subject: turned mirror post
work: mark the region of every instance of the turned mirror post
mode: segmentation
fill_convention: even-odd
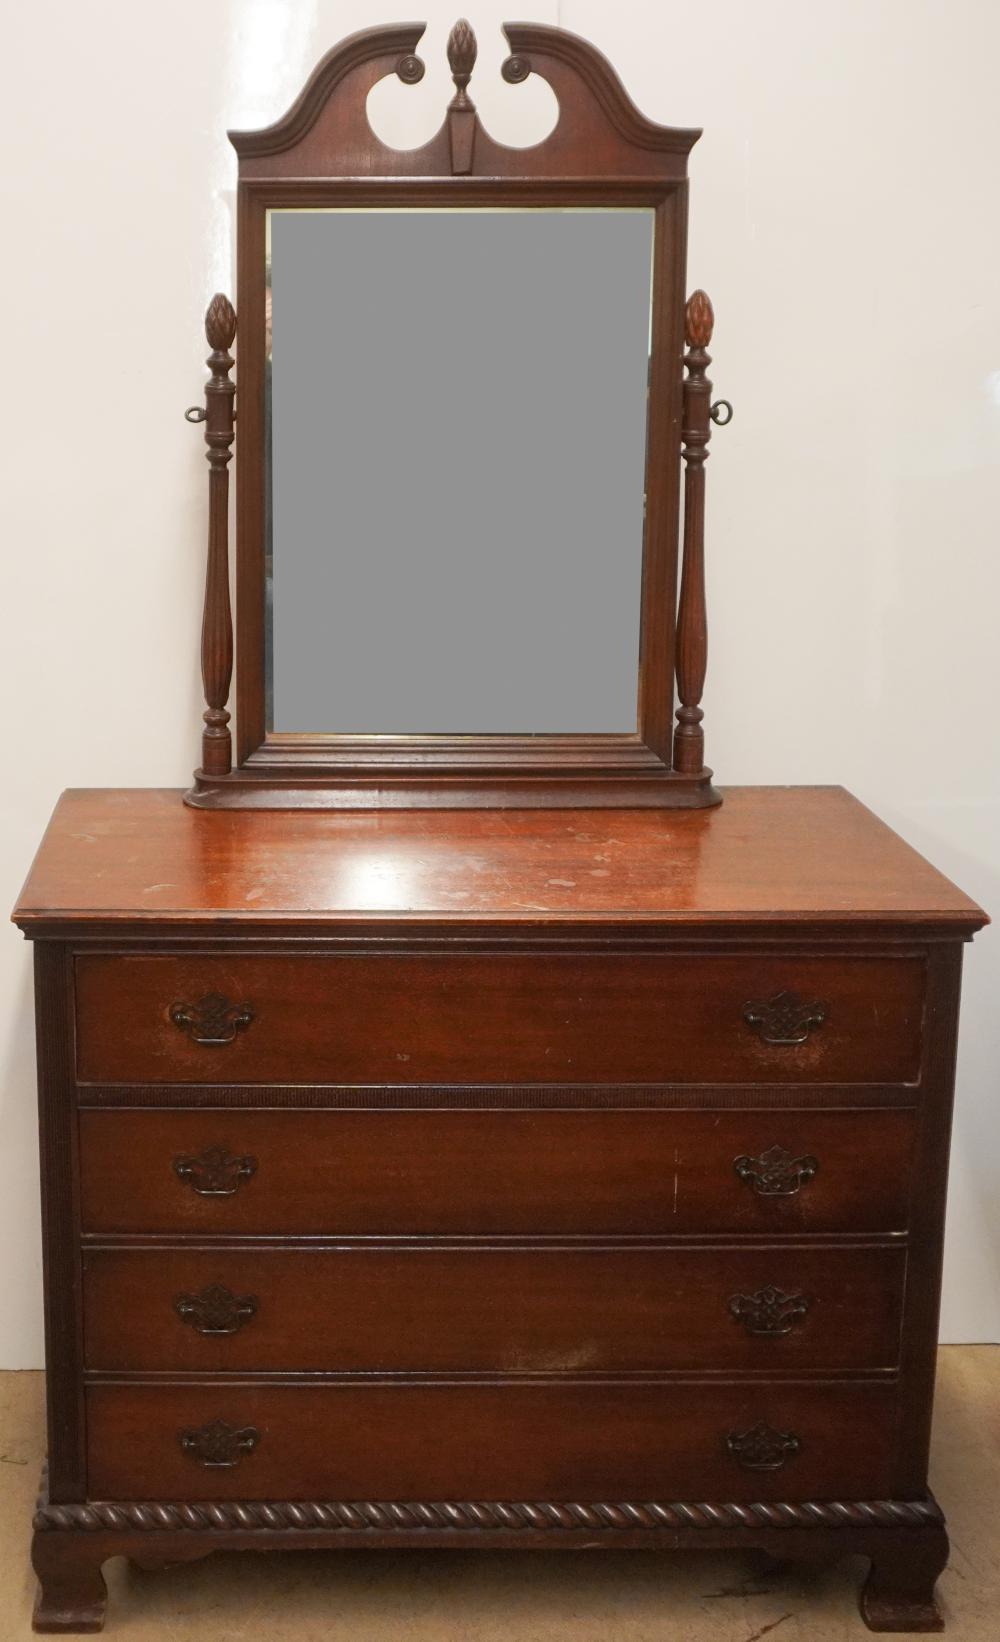
[[[228,471],[234,434],[234,410],[235,386],[229,375],[234,361],[229,351],[235,339],[237,320],[231,302],[220,292],[212,300],[205,315],[205,334],[211,350],[207,361],[211,375],[205,385],[206,409],[193,408],[186,413],[187,420],[204,423],[209,467],[209,524],[201,651],[202,678],[206,703],[202,741],[202,769],[209,777],[228,774],[232,766],[230,714],[227,708],[233,665],[233,639],[229,584],[229,558],[228,535],[229,487]]]
[[[713,334],[714,320],[713,308],[705,292],[698,289],[687,302],[685,314],[685,338],[689,350],[684,358],[687,372],[683,393],[682,451],[685,469],[683,552],[676,646],[676,671],[679,702],[674,745],[674,768],[685,773],[697,773],[704,764],[703,712],[700,706],[707,666],[707,621],[704,558],[705,471],[710,434],[712,385],[705,374],[711,361],[707,348]]]
[[[229,133],[239,157],[240,414],[237,465],[235,760],[231,750],[228,698],[234,644],[228,591],[227,490],[235,388],[228,376],[236,316],[224,297],[212,302],[206,439],[211,473],[209,552],[202,648],[206,703],[202,763],[187,801],[199,806],[289,808],[703,806],[720,802],[704,760],[701,698],[705,680],[704,473],[711,389],[705,374],[712,308],[701,292],[684,308],[688,154],[700,132],[654,124],[635,108],[608,62],[587,42],[556,27],[505,24],[510,50],[501,75],[513,89],[534,73],[549,82],[560,107],[555,129],[535,148],[506,148],[483,127],[469,90],[478,52],[472,27],[460,20],[446,46],[454,89],[438,134],[422,148],[397,152],[381,142],[367,122],[367,93],[389,75],[410,86],[422,78],[421,25],[396,25],[355,34],[325,57],[286,116],[263,131]],[[304,439],[287,421],[288,314],[280,296],[293,230],[301,250],[322,218],[357,247],[378,216],[402,229],[439,222],[440,284],[462,277],[486,315],[510,296],[509,354],[520,365],[526,409],[551,400],[548,422],[530,448],[542,458],[534,478],[566,520],[534,504],[517,453],[518,408],[495,428],[489,417],[491,381],[475,385],[476,318],[449,330],[447,293],[422,374],[405,381],[415,327],[433,322],[407,285],[407,257],[371,251],[373,277],[391,266],[404,270],[380,309],[390,326],[404,309],[415,317],[379,367],[384,415],[353,392],[373,379],[374,347],[351,369],[313,363]],[[410,611],[404,569],[434,602],[434,509],[417,506],[367,533],[338,501],[337,459],[359,466],[358,429],[381,464],[363,495],[406,494],[405,466],[418,433],[427,439],[420,461],[442,454],[436,496],[450,502],[456,473],[480,469],[456,453],[459,431],[483,464],[482,506],[497,525],[494,542],[466,498],[453,512],[463,520],[435,628],[422,606],[405,644],[384,615]],[[316,525],[316,590],[298,593],[314,624],[300,651],[327,669],[327,699],[277,712],[278,624],[290,611],[289,483],[272,454],[306,446],[330,490],[303,508]],[[612,247],[610,268],[622,279],[628,218],[649,220],[645,298],[615,294],[610,276],[582,311],[562,357],[538,345],[517,349],[533,302],[544,342],[570,307],[551,287],[552,251],[533,264],[516,235],[549,224],[583,236],[562,288],[570,298],[601,237]],[[608,325],[623,312],[643,342],[638,392],[644,431],[631,434],[634,476],[628,479],[596,412],[620,426],[606,366],[599,363]],[[317,361],[336,323],[377,339],[378,318],[353,309],[334,254],[312,311]],[[502,259],[480,251],[471,264],[453,252],[477,218],[509,233],[511,289],[488,285]],[[437,655],[453,703],[467,705],[493,688],[496,711],[430,709],[417,686]],[[362,695],[350,700],[334,674],[338,620],[364,636],[365,662],[347,673]],[[629,588],[631,636],[612,642],[610,606],[597,569]],[[611,656],[625,706],[589,705],[584,690]],[[393,445],[390,409],[413,380],[428,393]],[[564,688],[526,708],[509,685],[547,676]],[[367,563],[386,606],[357,598],[356,570]],[[363,690],[395,666],[394,692],[382,710]],[[491,591],[490,574],[522,578],[505,605]],[[522,566],[507,550],[536,532]],[[682,459],[685,473],[683,554],[679,550]],[[285,619],[282,655],[296,651]],[[577,619],[589,592],[591,622]]]

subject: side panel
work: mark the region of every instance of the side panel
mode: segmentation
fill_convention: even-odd
[[[82,1293],[77,1125],[73,1072],[73,966],[68,947],[62,943],[42,940],[34,948],[35,995],[41,1170],[41,1191],[47,1380],[48,1456],[48,1495],[53,1503],[86,1497],[85,1424],[82,1376],[83,1364]]]

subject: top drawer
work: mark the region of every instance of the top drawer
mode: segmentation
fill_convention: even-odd
[[[919,1074],[924,990],[924,962],[914,957],[505,955],[275,955],[81,956],[76,962],[77,1066],[81,1081],[140,1083],[448,1084],[913,1082]]]

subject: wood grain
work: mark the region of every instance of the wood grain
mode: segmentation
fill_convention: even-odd
[[[84,1269],[87,1366],[98,1371],[217,1372],[297,1369],[303,1371],[430,1371],[574,1374],[642,1370],[719,1370],[767,1373],[888,1369],[898,1362],[905,1250],[901,1247],[812,1248],[798,1245],[697,1248],[442,1247],[435,1245],[289,1249],[231,1247],[85,1250]],[[201,1334],[177,1314],[176,1299],[217,1285],[257,1303],[252,1315],[229,1334]],[[730,1301],[774,1284],[806,1298],[807,1309],[783,1335],[752,1334],[733,1314]]]
[[[831,928],[858,934],[877,922],[897,930],[915,925],[970,934],[987,920],[981,909],[842,788],[728,788],[724,807],[707,814],[418,812],[365,814],[283,813],[202,814],[182,805],[179,792],[167,790],[71,790],[60,798],[13,916],[22,926],[104,924],[137,931],[144,923],[178,924],[220,934],[229,926],[308,926],[326,935],[337,923],[438,922],[448,924],[591,925],[607,936],[609,924],[663,924],[671,929],[740,931],[784,926],[813,934]]]
[[[279,1385],[223,1380],[172,1384],[90,1384],[87,1396],[90,1495],[97,1498],[239,1499],[260,1497],[419,1498],[712,1498],[781,1499],[789,1496],[894,1497],[894,1479],[909,1472],[895,1445],[897,1392],[885,1382],[656,1383],[586,1383],[341,1382]],[[177,1431],[216,1419],[261,1433],[256,1449],[231,1469],[206,1469],[181,1452]],[[801,1437],[801,1452],[777,1471],[745,1471],[725,1449],[726,1436],[763,1420]]]
[[[465,806],[714,805],[720,801],[707,770],[684,774],[671,768],[674,609],[676,601],[680,407],[686,236],[686,157],[700,132],[657,125],[636,110],[612,68],[594,46],[561,29],[531,24],[504,25],[512,53],[501,71],[511,87],[534,75],[548,82],[559,104],[559,120],[543,142],[524,149],[497,144],[484,128],[466,86],[475,63],[475,37],[464,22],[453,31],[449,47],[456,91],[436,135],[418,150],[390,150],[371,132],[366,99],[374,84],[393,73],[409,85],[422,78],[419,24],[369,30],[343,42],[324,59],[286,116],[264,131],[230,133],[238,155],[238,276],[240,324],[240,416],[237,461],[237,769],[215,777],[199,772],[188,802],[205,807]],[[649,206],[655,213],[642,588],[639,602],[638,730],[623,735],[449,736],[284,735],[267,731],[265,707],[265,240],[267,211],[272,208],[569,207]]]
[[[80,956],[76,963],[77,1074],[81,1081],[155,1083],[219,1081],[247,1083],[588,1083],[914,1082],[920,1065],[925,966],[918,958],[699,957],[523,955],[195,956]],[[769,1042],[748,1022],[752,1003],[788,989],[824,1004],[826,1021],[802,1043]],[[252,1023],[223,1043],[199,1041],[177,1025],[178,1012],[215,997],[250,1015]]]
[[[88,1233],[187,1233],[210,1236],[529,1235],[625,1236],[741,1233],[765,1238],[802,1234],[898,1232],[908,1223],[915,1114],[904,1109],[822,1110],[756,1107],[721,1110],[710,1105],[704,1110],[348,1110],[85,1109],[79,1115],[83,1225]],[[736,1175],[734,1160],[777,1145],[818,1160],[817,1175],[795,1195],[761,1197]],[[182,1183],[173,1166],[174,1158],[217,1145],[256,1160],[255,1174],[230,1197],[201,1197]]]

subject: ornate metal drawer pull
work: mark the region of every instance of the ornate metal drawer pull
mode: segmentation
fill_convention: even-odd
[[[734,1169],[739,1178],[748,1183],[758,1196],[795,1196],[802,1187],[814,1178],[819,1169],[818,1159],[810,1155],[795,1158],[785,1149],[776,1145],[756,1157],[741,1155],[734,1160]]]
[[[174,1307],[179,1317],[201,1335],[233,1335],[258,1312],[258,1299],[252,1295],[237,1296],[223,1285],[209,1285],[196,1294],[186,1293],[176,1297]]]
[[[183,1429],[178,1432],[178,1441],[183,1452],[199,1462],[204,1468],[234,1468],[242,1457],[255,1449],[260,1439],[260,1432],[252,1426],[236,1428],[219,1418],[200,1428]]]
[[[196,1043],[206,1046],[223,1046],[232,1042],[240,1031],[244,1031],[254,1020],[254,1012],[248,1003],[235,1004],[220,994],[209,994],[192,1004],[177,1002],[170,1007],[169,1019]]]
[[[795,1046],[803,1044],[814,1030],[818,1030],[827,1019],[828,1007],[823,1001],[807,1002],[794,992],[782,991],[767,999],[746,1002],[743,1009],[743,1019],[757,1034],[763,1042],[775,1046]]]
[[[802,1451],[802,1442],[795,1434],[776,1430],[763,1420],[744,1432],[730,1432],[726,1439],[726,1449],[744,1469],[756,1471],[777,1471]]]
[[[728,1308],[735,1319],[743,1324],[749,1335],[777,1337],[790,1333],[797,1321],[805,1316],[812,1304],[812,1300],[799,1293],[789,1295],[774,1286],[768,1285],[750,1295],[736,1294],[729,1299]]]
[[[223,1147],[208,1147],[198,1155],[181,1155],[174,1158],[173,1167],[177,1177],[200,1196],[233,1196],[242,1182],[253,1177],[257,1169],[257,1159],[251,1155],[235,1156]]]

